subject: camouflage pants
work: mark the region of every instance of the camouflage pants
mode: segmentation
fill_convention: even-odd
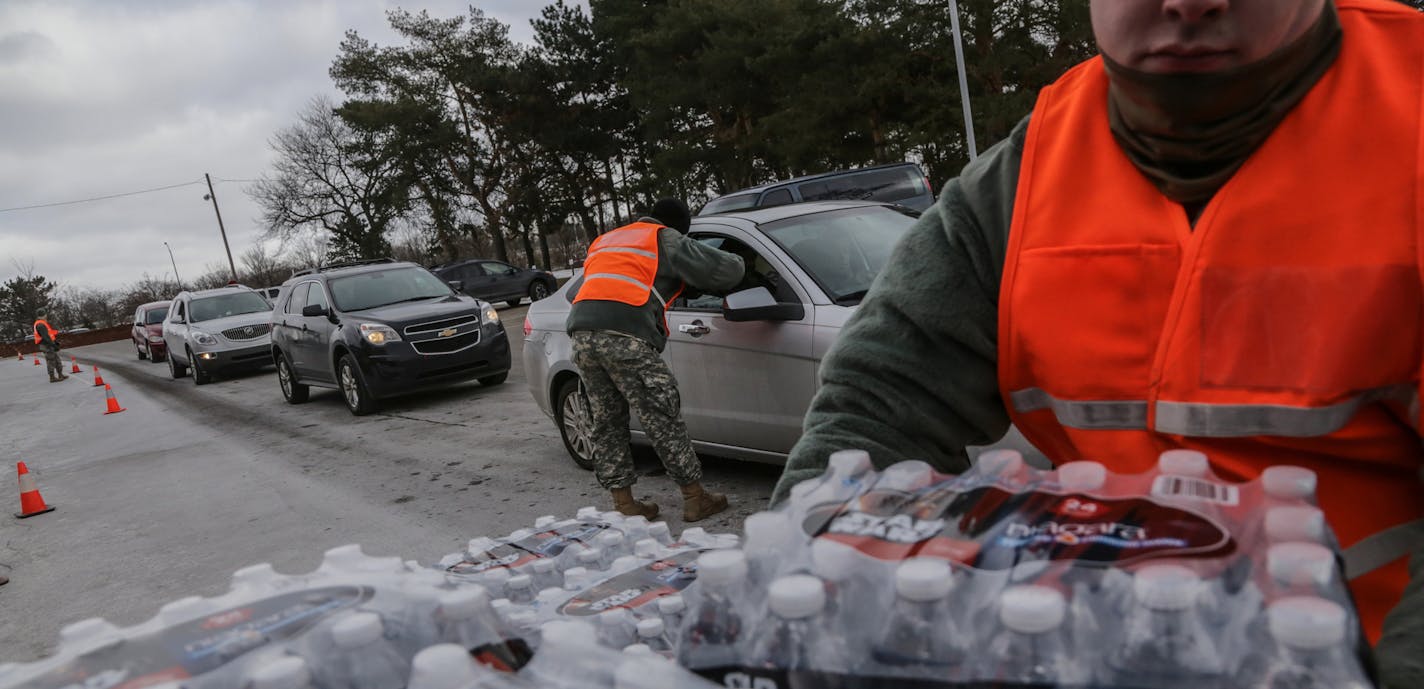
[[[51,379],[57,379],[63,376],[63,366],[59,355],[59,351],[57,347],[46,347],[42,345],[40,348],[44,354],[46,361],[46,369]]]
[[[630,444],[630,406],[634,410],[670,477],[681,486],[701,480],[702,467],[692,447],[680,409],[681,403],[676,381],[666,363],[649,343],[634,337],[607,331],[579,331],[572,334],[573,359],[582,376],[590,408],[595,474],[600,484],[607,489],[630,487],[636,482]]]

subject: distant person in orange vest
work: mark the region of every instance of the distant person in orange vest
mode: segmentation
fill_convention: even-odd
[[[34,339],[39,348],[44,354],[51,383],[67,380],[68,376],[64,374],[59,354],[59,348],[57,340],[58,333],[49,324],[45,319],[47,313],[41,309],[37,314],[37,319],[33,326]]]
[[[1351,576],[1376,563],[1390,563],[1354,577],[1350,585],[1388,688],[1424,688],[1424,544],[1416,536],[1424,508],[1421,378],[1424,327],[1421,264],[1424,110],[1424,14],[1397,2],[1369,0],[1089,0],[1090,19],[1101,55],[1076,66],[1040,93],[1034,110],[1008,136],[965,167],[902,240],[893,257],[822,363],[820,388],[774,495],[781,500],[797,482],[821,474],[833,450],[865,449],[877,466],[918,458],[951,473],[968,468],[965,448],[996,442],[1012,424],[1052,461],[1095,460],[1118,472],[1144,472],[1163,450],[1182,448],[1205,452],[1217,474],[1232,480],[1250,480],[1272,465],[1296,464],[1318,473],[1318,500],[1343,547]],[[1382,533],[1400,537],[1397,548],[1377,548]]]
[[[742,258],[687,238],[692,215],[683,201],[663,198],[654,205],[650,216],[602,235],[590,245],[566,326],[572,338],[574,363],[578,366],[590,408],[594,471],[600,484],[611,492],[615,510],[652,519],[659,513],[656,503],[635,500],[632,489],[636,479],[630,445],[630,406],[635,412],[670,476],[682,489],[685,521],[699,521],[728,508],[727,496],[703,490],[701,463],[694,452],[681,413],[677,382],[661,355],[668,335],[665,310],[687,288],[716,293],[734,289],[743,279],[745,268]]]

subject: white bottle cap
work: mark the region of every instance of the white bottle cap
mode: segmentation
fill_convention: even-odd
[[[311,679],[306,661],[299,656],[287,655],[268,662],[256,664],[258,666],[248,675],[248,689],[301,689],[310,685]],[[465,652],[466,659],[470,659],[469,652]]]
[[[849,577],[865,565],[865,559],[855,547],[827,537],[819,537],[812,540],[811,545],[812,570],[816,575],[831,581],[840,581]]]
[[[412,672],[407,689],[464,689],[471,686],[479,679],[481,672],[470,652],[457,644],[447,643],[430,646],[417,653],[412,660]]]
[[[1057,629],[1061,626],[1066,615],[1066,602],[1062,593],[1052,588],[1035,585],[1021,585],[1007,588],[1002,595],[1000,606],[1000,620],[1005,627],[1016,632],[1026,634],[1041,634]]]
[[[591,520],[597,518],[600,512],[597,507],[591,506],[586,506],[578,509],[576,513],[576,518],[582,520]]]
[[[834,474],[841,477],[854,476],[872,469],[871,455],[865,450],[848,449],[834,452],[828,457],[828,468]]]
[[[612,550],[622,546],[624,542],[624,537],[622,533],[617,531],[606,531],[597,537],[597,541],[600,547],[606,550]]]
[[[638,636],[642,638],[659,636],[663,634],[665,630],[665,626],[662,620],[658,618],[647,618],[639,621],[636,626]]]
[[[975,466],[983,475],[1010,478],[1018,475],[1024,467],[1024,461],[1021,453],[1016,450],[1008,449],[999,449],[981,452],[975,461]]]
[[[770,586],[768,604],[774,614],[784,619],[800,619],[810,617],[819,613],[823,610],[826,601],[825,584],[821,579],[808,575],[789,575],[774,580]]]
[[[475,585],[466,587],[440,595],[438,602],[440,613],[443,617],[453,620],[460,620],[469,619],[477,615],[489,605],[489,597],[487,591],[482,587]]]
[[[680,541],[692,545],[703,545],[710,542],[710,538],[705,529],[701,527],[691,527],[683,530]]]
[[[90,648],[100,645],[104,645],[120,639],[119,630],[116,626],[102,618],[95,617],[82,620],[63,627],[59,630],[60,646],[65,647],[77,647]],[[61,648],[61,652],[75,651],[75,648]]]
[[[1267,608],[1268,626],[1274,638],[1287,647],[1309,651],[1322,650],[1342,644],[1347,636],[1347,617],[1345,609],[1333,602],[1319,597],[1303,596],[1283,598],[1272,603]]]
[[[1315,472],[1301,467],[1286,465],[1270,466],[1261,473],[1262,487],[1268,496],[1283,500],[1308,499],[1314,497],[1318,483],[1318,478]]]
[[[611,565],[611,569],[615,572],[624,572],[636,569],[642,564],[642,559],[634,555],[626,555],[615,559]]]
[[[655,653],[648,644],[636,643],[628,646],[621,650],[625,655],[654,655]]]
[[[599,515],[600,520],[607,523],[612,524],[620,523],[625,517],[621,512],[614,510],[601,512]]]
[[[1162,452],[1159,456],[1158,466],[1160,473],[1181,476],[1206,477],[1210,471],[1210,464],[1207,455],[1198,451],[1186,449],[1174,449]]]
[[[545,646],[593,648],[597,646],[597,633],[595,628],[587,622],[580,620],[567,620],[559,619],[544,623],[540,628],[541,648]]]
[[[584,567],[579,566],[575,566],[564,571],[565,590],[579,590],[584,586],[589,576],[588,570]]]
[[[523,540],[535,534],[531,529],[521,528],[511,533],[507,538],[508,542],[513,542]]]
[[[931,602],[945,598],[953,587],[952,570],[946,561],[935,558],[918,557],[904,560],[895,571],[895,587],[898,595],[908,600],[918,602]]]
[[[499,615],[502,617],[508,614],[514,606],[513,602],[506,598],[500,598],[491,601],[491,606],[495,611]]]
[[[557,516],[551,515],[543,515],[545,516],[538,517],[534,523],[535,529],[546,529],[552,526],[558,522]]]
[[[657,607],[660,614],[669,615],[680,613],[686,610],[686,606],[685,599],[679,594],[670,594],[657,599]]]
[[[1302,542],[1283,542],[1271,545],[1267,552],[1267,569],[1271,577],[1278,582],[1288,586],[1312,585],[1322,588],[1331,582],[1336,565],[1333,552],[1318,543]]]
[[[1167,564],[1145,566],[1134,573],[1134,595],[1138,603],[1151,610],[1168,611],[1186,610],[1194,605],[1200,592],[1201,580],[1198,574],[1192,570],[1180,565]]]
[[[889,467],[882,471],[876,486],[894,490],[909,491],[915,491],[930,485],[934,480],[932,467],[923,461],[915,460],[909,460],[900,462]]]
[[[504,567],[496,567],[485,571],[482,576],[481,583],[492,591],[498,592],[502,591],[512,575],[510,571]]]
[[[466,550],[467,554],[474,557],[490,551],[499,545],[498,542],[487,537],[481,537],[472,539],[467,542]]]
[[[162,606],[159,610],[158,617],[164,626],[169,626],[200,617],[208,613],[212,606],[206,599],[195,596],[190,596],[172,601]]]
[[[512,590],[521,589],[532,589],[532,577],[527,574],[519,574],[509,578],[507,585],[508,589]]]
[[[624,527],[631,532],[636,532],[644,530],[648,527],[649,523],[646,517],[639,515],[625,517],[624,522]]]
[[[553,572],[556,568],[557,564],[554,560],[546,558],[541,558],[532,563],[531,568],[535,573],[543,575]]]
[[[659,521],[649,525],[649,535],[658,540],[671,540],[671,534],[670,529],[666,522]]]
[[[595,619],[600,626],[614,626],[629,625],[633,624],[633,618],[631,613],[628,609],[620,607],[614,607],[599,613]]]
[[[1265,530],[1268,540],[1273,542],[1304,541],[1321,543],[1325,540],[1326,526],[1323,512],[1314,506],[1279,506],[1268,509],[1265,516]]]
[[[282,576],[275,571],[270,563],[259,563],[235,571],[231,578],[231,587],[236,588],[259,588],[273,583]]]
[[[1100,490],[1107,482],[1107,468],[1101,463],[1094,461],[1075,461],[1063,464],[1057,467],[1058,480],[1061,486],[1069,490],[1086,491]]]
[[[699,555],[697,562],[697,576],[699,580],[712,585],[728,585],[742,582],[747,574],[747,562],[744,554],[738,550],[715,550]]]
[[[345,649],[352,649],[367,645],[380,639],[383,634],[383,626],[379,615],[371,612],[354,612],[335,622],[331,628],[333,640],[338,647]]]
[[[507,619],[508,623],[516,629],[520,631],[531,631],[537,627],[538,623],[538,613],[531,609],[521,608],[510,612]]]
[[[682,687],[693,686],[694,681],[699,686],[712,686],[681,669],[677,664],[651,651],[630,653],[625,649],[625,656],[614,673],[614,689],[666,689],[670,687]]]
[[[650,538],[640,540],[634,544],[634,552],[637,557],[648,559],[658,559],[662,552],[662,545],[655,540]]]
[[[567,591],[560,587],[548,587],[538,592],[536,596],[537,601],[542,605],[550,604],[563,599],[567,596]]]
[[[597,564],[601,559],[603,554],[601,549],[597,548],[588,548],[578,553],[577,560],[580,564],[584,565]]]

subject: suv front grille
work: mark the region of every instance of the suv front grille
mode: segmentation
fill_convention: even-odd
[[[480,323],[478,316],[462,315],[452,318],[411,325],[404,328],[403,334],[408,335],[437,332],[452,328],[458,328],[471,325],[478,327]]]
[[[227,339],[237,341],[255,339],[268,333],[271,327],[270,323],[264,323],[255,325],[232,328],[222,331],[222,335]]]
[[[414,341],[410,344],[416,352],[427,355],[452,353],[466,349],[480,343],[480,330],[470,332],[455,336],[431,340]]]

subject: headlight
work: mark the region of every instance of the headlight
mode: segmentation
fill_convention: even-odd
[[[191,333],[193,340],[200,345],[215,345],[218,343],[216,337],[210,334],[200,331],[193,330]]]
[[[370,344],[377,345],[382,345],[388,342],[399,341],[402,339],[396,331],[387,325],[381,324],[363,323],[359,325],[359,329],[362,335]]]
[[[163,342],[163,338],[161,335],[151,334],[147,336],[149,342],[154,343],[158,343]]]
[[[487,306],[483,313],[483,317],[487,322],[494,323],[498,323],[500,319],[498,312],[493,306]]]

